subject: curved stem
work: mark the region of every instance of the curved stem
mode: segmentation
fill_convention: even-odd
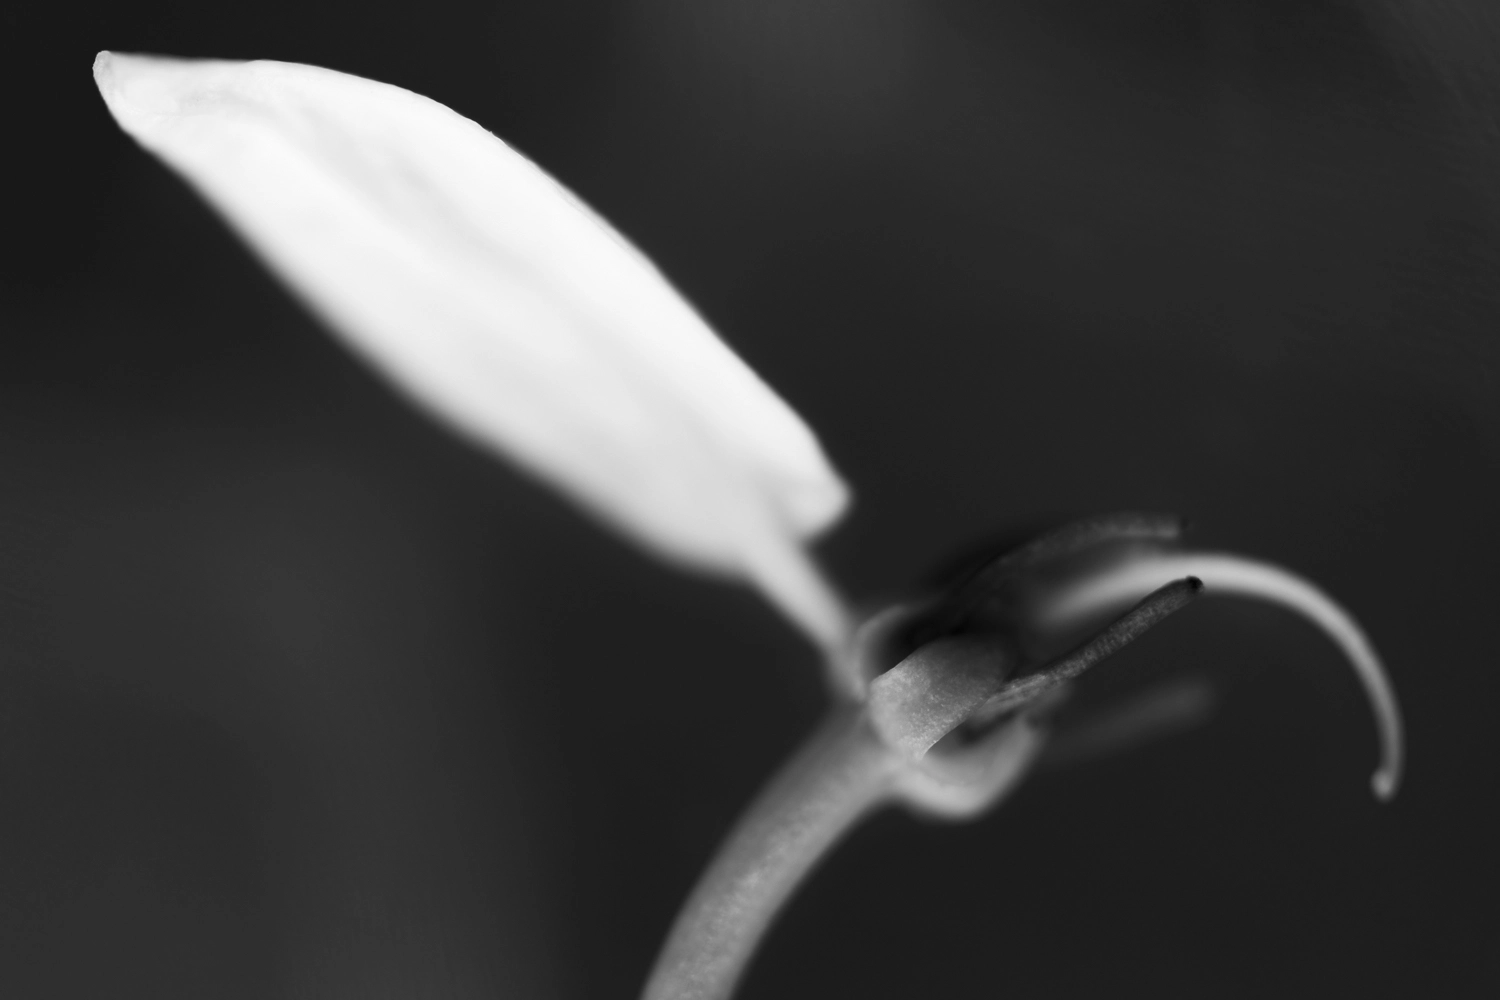
[[[789,761],[743,815],[679,913],[642,994],[643,1000],[722,1000],[729,997],[772,918],[824,854],[852,825],[887,797],[900,763],[872,731],[863,710],[850,705],[835,708],[799,752]]]

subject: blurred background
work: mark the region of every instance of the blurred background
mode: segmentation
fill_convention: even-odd
[[[1389,807],[1368,796],[1374,734],[1353,677],[1312,627],[1266,606],[1204,601],[1110,663],[1098,689],[1193,675],[1216,692],[1212,723],[1168,740],[1047,770],[987,820],[953,828],[885,814],[860,829],[795,901],[752,969],[743,997],[1488,997],[1500,995],[1500,679],[1491,627],[1500,549],[1500,13],[1482,0],[499,0],[20,3],[4,10],[6,168],[0,308],[0,994],[8,997],[619,998],[637,991],[676,907],[737,812],[822,710],[814,652],[752,593],[661,568],[523,476],[461,445],[408,409],[304,315],[188,190],[114,128],[89,78],[97,49],[310,62],[396,84],[435,98],[505,137],[582,195],[651,255],[733,346],[806,416],[857,493],[853,514],[819,549],[834,576],[861,602],[900,596],[983,539],[1116,508],[1182,511],[1199,543],[1277,560],[1317,580],[1361,616],[1388,661],[1410,725],[1408,784]]]

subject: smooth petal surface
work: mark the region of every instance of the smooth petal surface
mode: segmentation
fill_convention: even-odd
[[[101,53],[95,63],[96,83],[120,127],[189,180],[323,320],[415,401],[470,438],[518,462],[658,554],[693,567],[750,578],[813,636],[831,648],[846,635],[845,612],[800,548],[802,540],[832,524],[846,505],[846,490],[803,421],[717,337],[641,253],[536,166],[478,125],[435,102],[396,87],[314,67],[286,63],[202,61]]]

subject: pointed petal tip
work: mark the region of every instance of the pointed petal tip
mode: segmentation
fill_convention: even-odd
[[[111,111],[118,118],[127,105],[132,110],[143,110],[161,113],[171,112],[172,107],[152,106],[152,89],[140,85],[149,81],[144,71],[154,64],[162,64],[174,61],[157,57],[123,54],[104,49],[96,55],[93,65],[93,74],[96,86]],[[155,87],[155,104],[161,105],[165,91]]]
[[[130,75],[132,70],[137,70],[150,63],[168,61],[157,57],[142,56],[115,52],[108,50],[100,50],[94,60],[92,70],[96,84],[101,92],[107,97],[122,90],[123,77]]]
[[[108,50],[102,50],[96,54],[92,67],[92,73],[97,88],[107,103],[111,103],[111,97],[118,91],[117,78],[117,68],[118,58],[115,53]]]

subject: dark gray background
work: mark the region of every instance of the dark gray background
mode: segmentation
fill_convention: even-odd
[[[4,11],[5,209],[0,299],[0,994],[9,997],[630,997],[679,900],[746,798],[813,723],[822,704],[812,651],[753,594],[660,568],[516,473],[466,449],[412,413],[308,320],[188,190],[114,128],[88,76],[96,49],[306,61],[398,84],[440,100],[506,137],[570,185],[646,249],[741,353],[807,417],[858,494],[852,517],[820,549],[835,576],[862,601],[901,594],[976,539],[1116,507],[1180,510],[1195,519],[1199,541],[1279,560],[1322,582],[1360,615],[1387,657],[1410,723],[1411,771],[1398,801],[1379,808],[1365,791],[1375,743],[1354,681],[1313,629],[1274,609],[1208,601],[1179,616],[1109,668],[1117,680],[1203,671],[1223,695],[1212,726],[1125,755],[1040,775],[995,816],[960,828],[886,815],[860,830],[798,898],[754,967],[744,997],[1489,997],[1500,993],[1496,596],[1500,331],[1500,18],[1487,3],[804,0],[51,4],[22,1]]]

